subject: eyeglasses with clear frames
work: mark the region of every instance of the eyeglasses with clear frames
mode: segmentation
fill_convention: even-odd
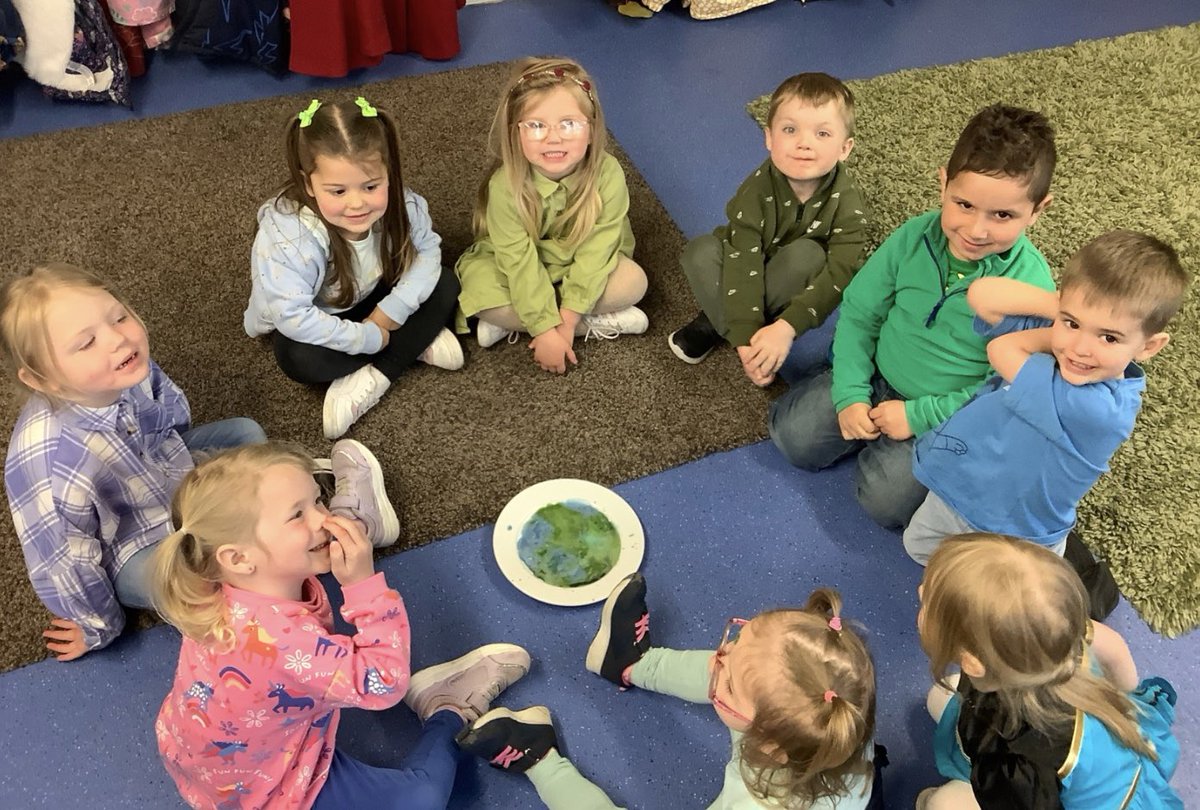
[[[730,706],[717,696],[718,681],[724,668],[723,659],[728,651],[728,647],[736,642],[741,630],[750,621],[740,618],[730,618],[725,627],[721,639],[714,654],[713,663],[708,695],[711,703],[728,715],[748,724],[753,721]]]
[[[590,122],[585,119],[564,119],[555,124],[550,124],[537,120],[528,120],[519,122],[517,126],[525,136],[534,141],[542,141],[549,137],[551,130],[557,130],[559,137],[564,140],[573,140],[583,136],[587,130]]]

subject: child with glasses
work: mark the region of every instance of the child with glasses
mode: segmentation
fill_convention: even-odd
[[[751,619],[733,618],[726,625],[715,651],[651,648],[645,579],[636,573],[621,581],[604,603],[599,629],[587,650],[586,668],[625,689],[633,686],[713,706],[716,716],[731,730],[732,754],[725,770],[723,788],[709,810],[740,810],[767,806],[851,810],[881,806],[882,794],[876,774],[874,736],[875,686],[873,661],[863,639],[840,614],[842,600],[836,591],[824,588],[814,591],[803,608],[768,610]],[[547,807],[598,810],[615,807],[609,798],[560,755],[548,708],[538,705],[516,712],[500,707],[483,715],[459,736],[459,746],[486,759],[497,768],[527,774]]]
[[[478,316],[478,344],[485,349],[506,338],[515,343],[519,332],[530,334],[534,361],[547,372],[562,373],[577,360],[572,344],[577,336],[611,339],[623,334],[641,334],[649,327],[646,315],[635,306],[647,290],[646,273],[633,261],[634,239],[628,216],[629,196],[622,167],[606,150],[607,131],[594,84],[584,69],[571,59],[522,59],[506,84],[491,128],[490,147],[495,160],[480,190],[474,214],[475,243],[459,258],[456,268],[461,284],[459,332],[466,332],[466,317]]]
[[[728,223],[689,242],[680,262],[702,312],[667,338],[672,352],[687,364],[698,364],[724,340],[734,346],[746,375],[756,386],[771,384],[797,336],[821,325],[841,301],[842,293],[865,259],[867,243],[867,210],[862,195],[843,163],[854,146],[854,100],[851,91],[839,80],[824,73],[802,73],[786,79],[772,94],[764,135],[769,157],[746,178],[726,206]]]

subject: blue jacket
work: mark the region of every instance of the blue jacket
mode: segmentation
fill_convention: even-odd
[[[269,200],[258,211],[259,226],[252,249],[251,264],[252,291],[244,317],[244,329],[252,338],[275,330],[297,342],[326,347],[347,354],[374,354],[382,349],[382,335],[375,325],[343,319],[321,299],[330,260],[329,236],[325,225],[314,212],[281,198]],[[404,195],[415,259],[378,307],[394,321],[403,324],[430,296],[441,275],[441,239],[434,231],[425,199],[405,188]],[[355,304],[367,297],[375,288],[378,276],[355,260],[355,273],[358,283]]]

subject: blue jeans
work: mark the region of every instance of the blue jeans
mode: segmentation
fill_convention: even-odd
[[[461,753],[454,738],[464,725],[463,719],[453,711],[443,710],[429,718],[416,745],[397,768],[373,767],[335,750],[328,777],[312,806],[312,810],[346,810],[350,808],[371,808],[375,810],[441,810],[446,807],[452,791]]]
[[[262,428],[251,418],[237,417],[194,427],[181,433],[182,440],[194,458],[211,452],[234,448],[242,445],[266,442],[267,437]],[[152,610],[150,594],[151,564],[156,544],[136,552],[118,572],[114,585],[118,601],[125,606]]]
[[[867,513],[881,526],[891,529],[904,528],[924,499],[928,491],[912,473],[913,439],[898,441],[882,436],[872,441],[846,440],[842,436],[832,401],[832,369],[822,364],[801,379],[784,395],[772,403],[768,417],[768,428],[772,441],[792,465],[814,472],[824,469],[849,456],[857,454],[856,497]],[[905,399],[877,375],[872,384],[871,405],[889,399]]]

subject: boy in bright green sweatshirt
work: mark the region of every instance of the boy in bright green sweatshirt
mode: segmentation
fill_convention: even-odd
[[[985,342],[973,329],[973,314],[964,295],[971,282],[982,277],[1014,278],[1049,290],[1054,287],[1047,261],[1024,234],[1050,203],[1049,187],[1056,160],[1053,128],[1041,113],[995,104],[976,113],[960,135],[947,165],[940,170],[943,208],[916,216],[899,227],[872,255],[845,291],[832,349],[832,365],[815,368],[772,405],[768,421],[771,438],[792,464],[814,472],[857,453],[856,497],[875,521],[888,528],[904,528],[927,492],[912,474],[912,438],[938,425],[963,405],[990,374]]]

